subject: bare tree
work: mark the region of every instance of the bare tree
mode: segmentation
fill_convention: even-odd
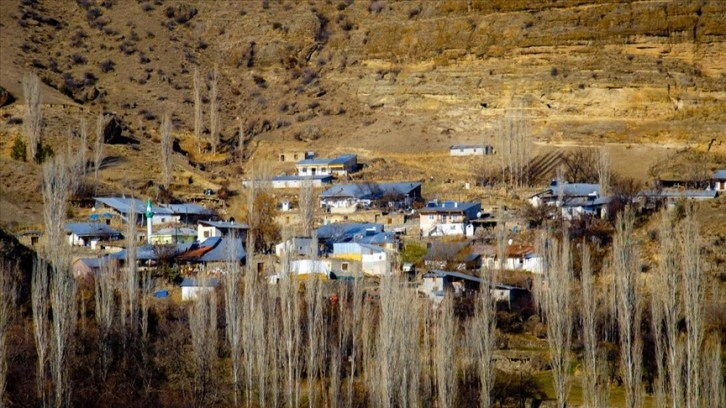
[[[613,268],[615,276],[616,300],[620,343],[621,365],[626,397],[626,407],[631,408],[640,407],[643,403],[643,393],[641,381],[642,363],[642,338],[640,334],[642,310],[642,303],[640,285],[638,277],[640,264],[639,254],[633,236],[634,213],[631,207],[627,206],[624,212],[619,215],[616,224],[616,231],[613,241]]]
[[[101,377],[104,381],[108,373],[110,362],[110,351],[109,336],[113,325],[115,300],[114,299],[114,285],[113,271],[108,261],[102,263],[100,272],[96,275],[94,280],[95,296],[95,316],[99,329],[99,345],[101,365]]]
[[[569,390],[569,371],[571,338],[573,322],[571,306],[572,264],[569,237],[565,234],[561,241],[548,236],[546,244],[544,279],[546,287],[543,302],[546,318],[548,344],[558,406],[562,408],[566,407]]]
[[[580,312],[582,320],[582,339],[584,348],[582,386],[586,406],[594,408],[605,408],[607,404],[607,389],[602,369],[604,363],[599,351],[598,330],[596,315],[598,304],[596,295],[597,291],[596,285],[592,271],[589,247],[583,243],[581,281]]]
[[[126,252],[122,283],[121,298],[121,302],[122,306],[120,315],[121,319],[121,324],[124,329],[124,333],[135,336],[136,330],[136,318],[138,306],[138,300],[137,296],[138,292],[137,259],[137,230],[136,228],[137,216],[135,205],[131,205],[127,214],[125,240],[126,238]]]
[[[320,368],[319,364],[320,348],[322,329],[322,289],[319,279],[308,279],[305,285],[305,301],[307,316],[307,363],[306,370],[308,377],[308,401],[311,408],[316,406],[316,398],[317,396],[315,386]]]
[[[195,68],[193,76],[194,98],[194,134],[198,153],[201,153],[201,144],[203,128],[202,98],[201,95],[201,80],[198,68]]]
[[[704,390],[703,406],[712,407],[721,407],[726,406],[726,390],[724,387],[724,383],[721,342],[718,334],[716,332],[706,340],[703,356]]]
[[[40,105],[40,80],[36,74],[26,73],[23,77],[23,90],[26,108],[23,124],[24,124],[28,156],[32,160],[36,160],[38,154],[38,150],[42,144],[42,126],[43,120]]]
[[[455,351],[456,337],[456,318],[453,313],[453,304],[451,296],[445,296],[444,300],[440,303],[437,317],[436,318],[434,354],[436,376],[437,392],[437,401],[439,407],[453,407],[456,393]]]
[[[173,176],[172,171],[173,173],[173,143],[171,135],[172,127],[169,113],[165,113],[162,120],[160,131],[161,143],[160,147],[161,149],[160,153],[162,172],[162,184],[165,190],[169,190]]]
[[[5,391],[7,374],[7,363],[8,349],[7,336],[14,314],[17,292],[15,276],[16,272],[16,266],[12,265],[9,260],[0,260],[0,406],[7,404]]]
[[[687,374],[686,391],[686,406],[692,408],[699,407],[701,402],[701,381],[702,375],[701,358],[704,336],[704,319],[705,277],[702,270],[700,251],[700,227],[696,219],[695,208],[689,205],[681,229],[682,233],[680,245],[682,249],[682,260],[683,304],[688,305],[685,309],[685,320],[687,328],[686,339],[686,370]]]
[[[45,225],[46,247],[46,254],[48,259],[54,266],[59,267],[65,262],[70,262],[67,244],[65,240],[65,220],[68,196],[71,182],[65,155],[59,155],[43,164],[43,217]]]
[[[215,65],[211,76],[210,93],[210,109],[209,113],[210,117],[210,140],[212,147],[212,153],[216,155],[216,150],[219,143],[219,127],[220,123],[219,116],[219,94],[218,85],[219,75],[218,66]]]
[[[241,298],[240,287],[242,279],[242,273],[238,259],[237,245],[228,245],[226,272],[224,279],[225,311],[226,323],[226,335],[230,349],[231,371],[231,376],[233,384],[233,398],[235,407],[240,405],[239,397],[242,356],[242,334],[243,312]]]
[[[48,318],[48,314],[50,307],[48,266],[45,260],[38,256],[35,260],[33,271],[31,291],[34,337],[37,355],[37,369],[36,376],[38,397],[43,406],[47,406],[49,398],[46,385],[46,372],[50,343],[50,330]]]
[[[609,154],[603,147],[598,151],[597,164],[597,177],[600,190],[600,195],[605,197],[609,195],[610,191],[611,166],[611,162]]]
[[[660,215],[661,221],[659,230],[660,246],[660,262],[653,283],[653,294],[654,301],[662,310],[664,341],[664,352],[666,356],[666,363],[668,374],[668,385],[671,406],[675,408],[683,406],[683,387],[682,372],[683,360],[682,343],[680,335],[680,322],[682,311],[680,294],[681,276],[679,269],[680,256],[673,215],[671,211],[665,210]]]
[[[75,280],[68,266],[60,267],[53,265],[53,271],[50,283],[50,300],[53,316],[51,327],[52,340],[50,364],[51,374],[54,390],[54,402],[56,407],[63,407],[70,406],[70,395],[72,389],[68,372],[68,359],[70,351],[71,338],[76,324],[76,289]]]
[[[500,162],[501,163],[502,179],[511,188],[520,188],[529,184],[529,151],[530,133],[529,124],[524,116],[524,110],[521,101],[517,107],[510,106],[498,126]],[[512,99],[510,105],[514,104]]]
[[[239,117],[237,117],[238,123],[238,135],[237,158],[239,163],[242,163],[246,158],[246,149],[247,137],[242,123],[242,119]]]
[[[317,199],[311,181],[303,181],[299,194],[298,203],[302,228],[302,236],[310,236],[313,229],[314,228],[316,203]]]
[[[99,170],[104,158],[104,127],[105,119],[103,113],[99,113],[96,124],[96,128],[94,150],[94,178],[95,190],[97,191],[99,180]]]
[[[195,360],[196,374],[196,379],[195,396],[199,405],[204,406],[208,396],[212,388],[213,380],[213,367],[216,357],[217,351],[216,338],[217,340],[216,327],[217,322],[216,313],[217,308],[215,291],[204,291],[199,294],[197,299],[190,305],[189,314],[189,322],[192,340],[192,347]]]

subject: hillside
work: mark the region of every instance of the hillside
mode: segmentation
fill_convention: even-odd
[[[288,1],[210,2],[81,0],[74,2],[8,0],[0,3],[0,85],[18,100],[0,109],[0,147],[3,169],[3,224],[9,212],[27,210],[20,223],[30,223],[39,199],[33,183],[9,182],[36,173],[8,159],[9,144],[21,129],[22,103],[20,80],[24,72],[35,72],[42,80],[46,137],[59,148],[83,115],[92,122],[100,110],[121,120],[124,135],[141,142],[138,148],[110,145],[108,154],[122,159],[101,174],[109,191],[135,190],[157,177],[158,126],[164,112],[173,113],[176,134],[192,161],[222,161],[237,142],[239,125],[243,128],[250,155],[269,160],[284,147],[330,152],[348,150],[369,157],[438,152],[454,143],[483,142],[496,144],[497,126],[506,108],[522,108],[536,143],[534,151],[560,145],[644,144],[643,152],[622,157],[622,164],[640,163],[633,173],[643,173],[654,160],[668,153],[660,147],[705,146],[714,138],[713,150],[724,152],[726,124],[726,3],[715,1],[643,2],[559,1],[554,3],[489,1],[402,2],[378,1],[292,2]],[[196,68],[206,77],[204,117],[208,124],[209,75],[217,65],[220,73],[222,146],[220,155],[197,157],[189,137],[193,127],[192,76]],[[224,167],[191,168],[180,154],[177,178],[193,176],[192,192],[235,179],[247,169]]]

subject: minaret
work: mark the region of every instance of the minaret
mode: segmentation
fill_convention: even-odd
[[[151,245],[152,227],[152,219],[153,215],[151,203],[150,199],[147,199],[146,217],[147,225],[147,243]]]

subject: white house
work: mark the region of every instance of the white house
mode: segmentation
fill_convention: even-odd
[[[720,169],[715,171],[712,178],[713,186],[714,191],[726,191],[726,169]]]
[[[268,183],[275,189],[298,189],[306,185],[316,188],[326,185],[332,184],[333,180],[333,175],[327,175],[304,176],[296,175],[280,175],[272,178]],[[242,182],[243,186],[248,187],[253,185],[260,186],[267,182],[263,180],[243,180]]]
[[[361,262],[362,270],[363,274],[382,276],[390,275],[391,271],[391,263],[387,252],[381,247],[374,245],[349,242],[343,243],[334,243],[332,258],[345,259],[353,261]]]
[[[530,245],[512,244],[514,245],[507,245],[505,249],[504,270],[521,270],[539,274],[543,272],[544,268],[543,260],[542,256],[536,254],[534,248]],[[500,267],[500,261],[494,253],[485,256],[484,263],[487,267],[496,269]]]
[[[234,221],[218,221],[200,220],[197,224],[197,241],[202,242],[211,237],[223,237],[229,235],[233,235],[245,242],[246,238],[246,233],[249,228],[248,224],[238,223]]]
[[[432,203],[419,210],[420,218],[420,228],[423,236],[433,236],[466,235],[468,230],[473,234],[474,228],[467,228],[471,220],[477,219],[481,211],[481,204],[478,202],[465,202],[447,201],[440,204]]]
[[[299,176],[308,176],[331,175],[345,176],[356,171],[358,166],[357,159],[357,155],[353,154],[344,154],[334,158],[312,159],[302,160],[296,163],[297,172]]]
[[[581,183],[570,183],[553,180],[548,189],[533,196],[528,199],[529,203],[535,207],[539,207],[543,205],[555,206],[561,210],[562,214],[565,219],[575,219],[580,218],[585,215],[590,215],[602,218],[607,217],[607,208],[613,197],[601,197],[599,184]]]
[[[121,238],[121,234],[117,231],[104,223],[92,222],[85,222],[83,223],[69,223],[65,224],[65,230],[69,244],[75,246],[88,246],[92,249],[97,249],[100,242],[105,241],[117,240]]]
[[[450,156],[459,156],[482,155],[490,155],[495,153],[494,148],[490,145],[451,145],[450,148]]]
[[[182,301],[195,300],[203,294],[211,293],[220,284],[219,280],[215,278],[205,279],[185,278],[181,285],[182,293]]]

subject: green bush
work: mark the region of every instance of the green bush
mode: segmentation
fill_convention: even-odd
[[[41,164],[45,162],[48,158],[54,157],[54,152],[51,146],[47,145],[44,145],[40,142],[36,151],[35,162]]]
[[[26,153],[26,145],[19,134],[15,139],[12,147],[11,154],[12,159],[25,162],[27,160]]]

